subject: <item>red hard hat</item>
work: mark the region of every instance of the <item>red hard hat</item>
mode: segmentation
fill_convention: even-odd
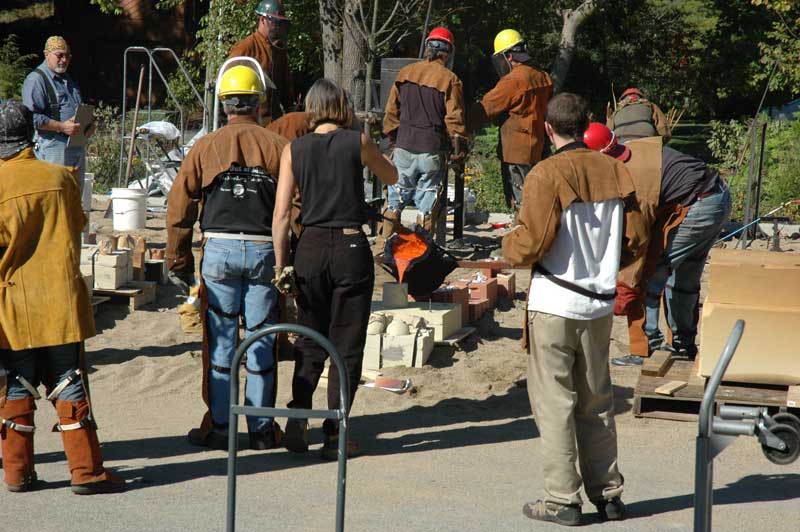
[[[426,37],[426,42],[430,40],[439,40],[444,41],[448,43],[452,46],[454,45],[454,37],[452,33],[447,29],[443,27],[437,27],[432,29],[427,38]]]
[[[643,98],[644,96],[639,89],[635,88],[628,88],[621,94],[620,99],[624,98],[628,96],[635,95]]]
[[[626,161],[630,156],[630,149],[623,144],[618,143],[614,132],[602,123],[591,122],[584,133],[583,140],[584,144],[590,149],[601,152],[616,158],[622,161]]]

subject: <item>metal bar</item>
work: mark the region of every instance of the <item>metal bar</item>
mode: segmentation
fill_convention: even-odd
[[[417,57],[421,58],[423,57],[424,47],[425,42],[428,30],[432,9],[433,0],[429,0],[428,5],[426,16],[424,23],[420,45],[419,56]]]
[[[741,339],[745,324],[744,320],[737,320],[727,341],[720,357],[707,383],[699,411],[699,428],[696,440],[695,475],[694,516],[694,532],[710,532],[713,506],[713,458],[716,454],[712,448],[711,431],[712,413],[715,395],[724,374]]]
[[[292,324],[274,324],[266,327],[254,333],[243,341],[236,350],[231,364],[231,368],[239,368],[244,355],[253,343],[263,337],[271,334],[290,333],[308,337],[324,349],[339,372],[340,382],[339,391],[340,409],[329,411],[339,419],[338,466],[337,493],[336,532],[344,532],[347,447],[349,424],[349,376],[345,362],[330,340],[313,330],[303,326]],[[226,531],[235,532],[236,490],[237,456],[237,438],[238,416],[242,408],[239,404],[239,389],[240,375],[239,371],[232,371],[230,375],[230,397],[231,405],[229,410],[227,502]],[[305,418],[307,413],[316,411],[303,409],[286,409],[286,417],[295,418]]]
[[[459,164],[454,167],[454,212],[453,235],[453,239],[456,240],[463,238],[464,214],[464,168],[463,164]]]
[[[760,205],[762,185],[765,148],[765,144],[768,122],[765,121],[762,126],[759,160],[756,176],[756,186],[754,206],[754,219],[758,219],[760,212]]]
[[[754,219],[751,207],[752,203],[752,196],[754,195],[755,163],[755,158],[757,138],[758,132],[755,118],[750,128],[751,138],[751,146],[749,160],[747,189],[746,196],[744,218],[744,224],[748,226]],[[744,231],[741,236],[739,243],[742,249],[748,249],[749,231]]]
[[[531,266],[520,266],[516,267],[504,261],[480,260],[462,260],[457,262],[458,268],[477,269],[488,269],[493,271],[497,271],[507,269],[519,269],[530,270]]]

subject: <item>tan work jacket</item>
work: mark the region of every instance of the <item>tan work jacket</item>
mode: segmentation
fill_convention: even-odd
[[[523,188],[523,206],[518,215],[519,226],[505,236],[502,243],[503,257],[514,266],[532,266],[546,255],[555,240],[560,227],[561,213],[574,202],[598,202],[620,197],[625,203],[625,215],[622,248],[621,264],[626,265],[642,254],[646,241],[647,229],[636,202],[634,184],[628,171],[620,161],[586,148],[578,148],[556,154],[538,163],[528,175]],[[523,326],[523,346],[527,348],[527,318]]]
[[[516,65],[509,73],[500,79],[495,87],[485,95],[480,102],[473,105],[468,116],[469,130],[474,130],[495,118],[506,113],[508,117],[501,126],[500,132],[502,151],[502,160],[507,163],[533,165],[541,160],[545,138],[544,123],[546,108],[553,91],[553,84],[548,74],[527,65]]]
[[[398,85],[408,82],[434,89],[443,95],[445,107],[445,114],[443,118],[444,125],[450,137],[457,135],[463,137],[467,136],[463,105],[463,86],[461,80],[439,60],[431,61],[422,60],[403,67],[399,72],[396,80],[392,86],[387,101],[384,118],[383,131],[384,135],[394,138],[401,123],[401,114]],[[403,121],[407,120],[413,123],[416,117],[404,117]]]
[[[294,91],[287,53],[287,49],[273,47],[269,40],[256,31],[244,39],[234,44],[229,53],[229,58],[239,56],[246,56],[254,58],[260,65],[264,73],[270,78],[277,88],[277,94],[272,90],[267,90],[267,99],[263,105],[261,114],[264,124],[279,117],[283,114],[280,109],[281,103],[287,112],[294,107]]]
[[[168,205],[166,222],[167,242],[165,257],[170,270],[181,272],[194,272],[194,259],[192,253],[192,234],[203,200],[203,189],[209,186],[219,174],[227,170],[234,164],[246,167],[261,167],[273,176],[279,175],[279,163],[282,150],[287,143],[285,139],[261,126],[249,116],[232,116],[228,125],[198,140],[182,163],[168,197]]]
[[[18,350],[75,343],[95,335],[95,328],[88,290],[80,272],[80,252],[81,232],[87,220],[83,213],[78,181],[68,168],[35,159],[32,148],[25,148],[17,154],[0,162],[0,349]]]
[[[283,116],[267,125],[267,129],[274,132],[289,141],[293,140],[310,132],[308,120],[309,115],[305,112],[291,112]]]

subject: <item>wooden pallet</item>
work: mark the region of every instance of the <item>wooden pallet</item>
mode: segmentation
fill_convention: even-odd
[[[92,296],[91,305],[93,310],[93,314],[96,315],[98,311],[100,305],[110,300],[112,298],[105,296]]]
[[[696,421],[705,387],[705,379],[697,376],[696,362],[681,360],[672,360],[663,376],[640,374],[634,393],[633,413],[637,417],[642,417],[683,421]],[[735,383],[723,382],[720,386],[715,397],[716,404],[733,404],[771,407],[783,411],[800,412],[800,387]],[[674,392],[672,396],[659,394],[654,391],[672,381],[686,382],[686,386]]]
[[[130,281],[125,285],[116,289],[94,289],[94,296],[105,296],[109,298],[112,303],[117,302],[127,302],[131,312],[138,310],[144,306],[156,300],[156,291],[157,283],[146,281]]]

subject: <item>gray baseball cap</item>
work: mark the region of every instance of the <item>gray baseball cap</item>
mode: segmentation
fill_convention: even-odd
[[[23,149],[32,145],[32,140],[34,132],[33,123],[33,119],[31,111],[18,101],[14,100],[8,100],[0,103],[0,158],[7,158],[14,155]]]

